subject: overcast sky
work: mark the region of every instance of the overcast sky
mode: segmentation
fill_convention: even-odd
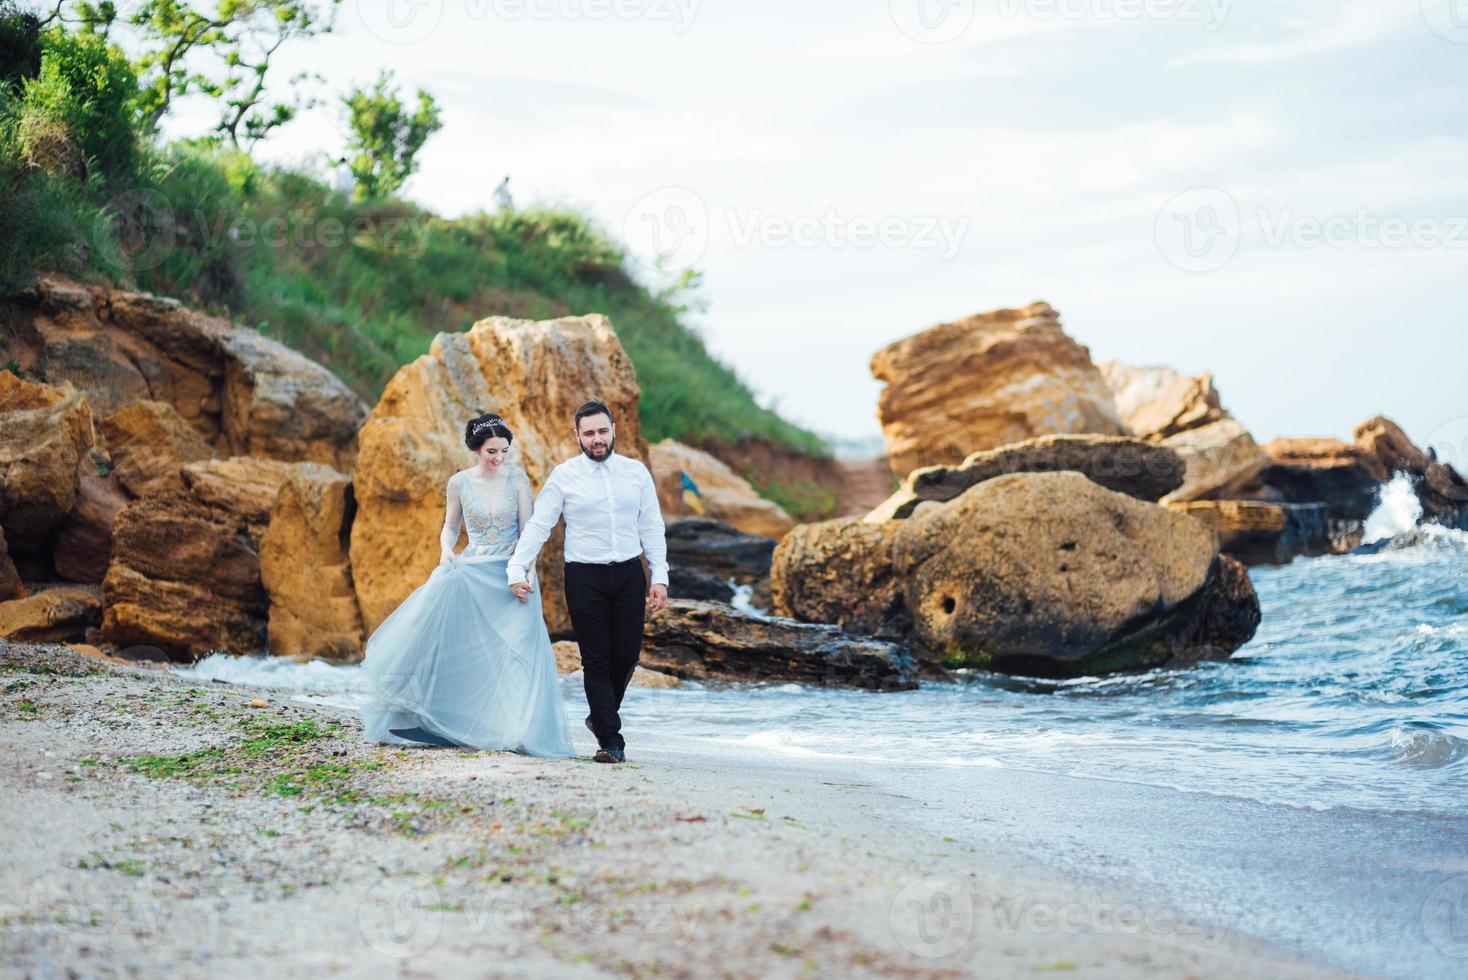
[[[336,34],[298,47],[283,70],[319,70],[334,94],[390,65],[406,89],[428,88],[442,104],[445,127],[429,144],[407,194],[445,216],[493,207],[493,187],[507,174],[517,203],[551,202],[580,207],[649,262],[660,249],[667,267],[702,269],[708,309],[698,322],[712,348],[785,415],[828,433],[874,434],[877,388],[867,365],[877,347],[945,319],[1045,298],[1094,357],[1212,372],[1226,404],[1263,441],[1280,434],[1349,435],[1354,424],[1379,412],[1396,417],[1415,438],[1468,448],[1468,387],[1463,384],[1468,272],[1468,0],[464,0],[344,0]],[[280,133],[260,154],[287,161],[341,148],[342,112],[318,109]]]

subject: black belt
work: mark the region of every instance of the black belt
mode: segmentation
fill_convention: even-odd
[[[574,565],[586,567],[620,567],[635,564],[640,564],[642,559],[640,555],[628,559],[610,562],[581,562],[567,561],[565,564],[569,566]]]

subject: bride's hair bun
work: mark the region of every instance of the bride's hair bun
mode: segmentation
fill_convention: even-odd
[[[486,413],[467,421],[465,431],[465,444],[471,450],[477,452],[481,445],[489,438],[503,438],[513,443],[513,434],[500,415],[493,413]]]

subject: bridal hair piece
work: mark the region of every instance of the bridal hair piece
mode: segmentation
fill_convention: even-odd
[[[487,413],[469,420],[466,424],[464,440],[468,449],[477,452],[480,446],[489,438],[503,438],[512,443],[513,434],[502,417],[494,413]]]

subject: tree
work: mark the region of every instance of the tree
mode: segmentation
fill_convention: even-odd
[[[143,126],[153,131],[175,101],[193,93],[212,97],[220,103],[220,117],[213,130],[237,149],[247,150],[306,107],[317,103],[299,83],[319,77],[304,72],[290,79],[291,98],[277,101],[266,98],[272,59],[285,43],[330,32],[341,0],[220,0],[208,5],[182,0],[143,0],[127,18],[141,51],[134,65],[142,86],[139,102]],[[119,15],[113,0],[55,0],[55,7],[43,22],[76,25],[80,31],[107,36]]]
[[[358,200],[385,197],[397,191],[416,170],[416,156],[428,138],[442,127],[437,104],[431,95],[420,89],[417,93],[417,108],[410,115],[392,84],[392,71],[383,69],[371,90],[353,89],[342,101],[347,109],[350,130],[348,162],[356,182],[355,195]]]

